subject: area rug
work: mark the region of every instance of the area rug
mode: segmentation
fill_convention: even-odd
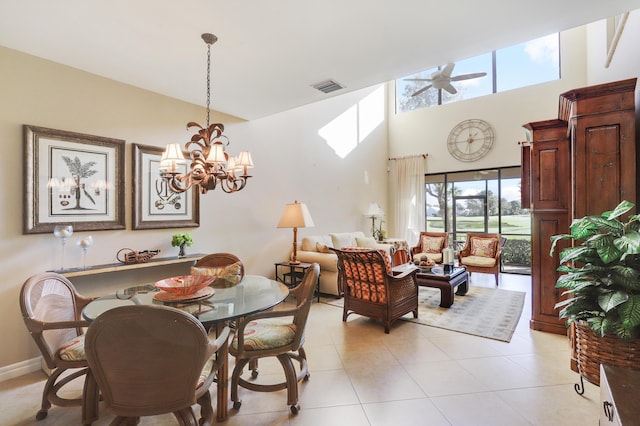
[[[524,292],[494,288],[470,286],[468,293],[464,296],[455,296],[453,305],[449,308],[439,308],[440,298],[440,290],[426,287],[419,287],[419,314],[417,319],[413,318],[411,313],[400,319],[425,325],[497,340],[509,343],[521,316],[525,297]],[[342,299],[326,301],[333,306],[342,307]]]

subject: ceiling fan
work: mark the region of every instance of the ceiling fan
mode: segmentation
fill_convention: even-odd
[[[456,94],[457,91],[450,82],[466,80],[487,76],[486,72],[475,73],[459,75],[450,77],[455,65],[454,63],[449,63],[441,70],[439,70],[432,73],[430,78],[408,78],[404,81],[422,81],[429,82],[432,83],[422,88],[411,95],[413,97],[419,95],[432,87],[436,89],[443,89],[451,94]]]

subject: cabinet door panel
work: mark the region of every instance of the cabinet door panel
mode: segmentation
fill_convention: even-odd
[[[566,242],[560,242],[553,256],[549,256],[551,245],[550,236],[565,233],[569,225],[568,212],[558,212],[556,213],[540,213],[533,216],[532,230],[534,243],[532,247],[532,319],[530,324],[532,329],[553,332],[560,334],[566,334],[565,321],[558,316],[558,310],[554,307],[561,299],[561,290],[555,288],[555,283],[559,275],[557,268],[559,264],[559,254],[563,247],[567,247]]]

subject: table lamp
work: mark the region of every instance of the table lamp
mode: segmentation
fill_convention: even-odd
[[[375,235],[375,221],[377,217],[382,217],[384,214],[384,212],[378,204],[374,202],[371,202],[366,213],[366,217],[367,215],[372,221],[372,227],[371,229],[372,235]]]
[[[297,259],[297,228],[302,227],[313,227],[314,225],[306,204],[295,201],[294,203],[286,205],[277,227],[280,228],[293,228],[293,255],[290,264],[297,264],[301,263]]]

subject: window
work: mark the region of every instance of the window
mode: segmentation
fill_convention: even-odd
[[[503,272],[511,272],[530,273],[531,243],[531,222],[528,210],[522,209],[520,199],[520,167],[507,167],[509,168],[489,169],[429,175],[425,175],[426,207],[426,230],[437,232],[448,231],[454,244],[460,249],[466,240],[466,233],[500,233],[507,241],[503,253]]]
[[[560,75],[560,50],[559,33],[554,34],[457,62],[452,73],[452,77],[477,73],[486,73],[487,76],[451,82],[458,93],[451,94],[445,90],[432,87],[426,90],[420,90],[431,84],[428,80],[439,68],[430,69],[396,80],[396,112],[404,112],[464,100],[559,79]]]

